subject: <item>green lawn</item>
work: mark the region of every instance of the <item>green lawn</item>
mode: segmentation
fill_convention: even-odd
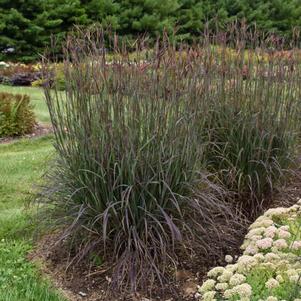
[[[41,278],[35,266],[26,259],[26,255],[32,247],[32,235],[35,228],[32,219],[34,213],[33,209],[25,209],[27,201],[32,194],[34,185],[37,185],[41,181],[41,177],[47,166],[47,161],[51,159],[55,153],[51,143],[52,137],[48,136],[29,140],[22,140],[13,143],[0,145],[0,168],[1,172],[0,183],[0,300],[7,301],[60,301],[64,300],[50,286],[49,282]]]
[[[31,101],[34,107],[34,111],[36,115],[38,121],[44,123],[49,123],[50,119],[48,111],[44,97],[43,91],[41,88],[35,87],[15,87],[4,85],[0,85],[0,92],[5,92],[22,94],[26,94],[30,96],[31,97]]]
[[[54,153],[51,136],[48,136],[35,139],[23,139],[16,142],[5,144],[0,144],[0,258],[0,301],[62,301],[63,299],[51,286],[48,280],[42,278],[35,266],[26,259],[26,255],[33,245],[32,237],[36,227],[33,222],[34,208],[28,209],[27,202],[31,197],[34,191],[34,187],[40,183],[42,174],[47,169],[47,161],[53,157]],[[42,89],[29,87],[13,87],[0,85],[0,92],[23,93],[30,95],[38,121],[49,124],[50,120]]]

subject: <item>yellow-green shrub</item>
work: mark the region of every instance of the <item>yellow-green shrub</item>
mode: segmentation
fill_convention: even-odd
[[[45,82],[45,80],[41,78],[39,79],[38,79],[32,82],[31,85],[33,87],[42,87]]]
[[[4,137],[15,136],[23,135],[32,132],[35,124],[35,117],[30,103],[30,99],[28,95],[15,94],[7,93],[0,93],[0,137]]]

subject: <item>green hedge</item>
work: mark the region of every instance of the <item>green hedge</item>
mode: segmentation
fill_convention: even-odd
[[[7,93],[0,93],[0,138],[3,137],[18,136],[30,133],[32,132],[35,124],[35,118],[30,103],[30,99],[28,95],[15,94]]]
[[[249,24],[256,22],[259,28],[263,30],[274,31],[288,36],[293,26],[301,26],[301,8],[299,0],[205,0],[201,1],[197,0],[149,0],[145,1],[123,0],[31,0],[24,1],[20,0],[10,1],[2,0],[0,7],[0,59],[31,61],[38,58],[38,53],[42,52],[45,46],[49,46],[51,33],[61,39],[74,24],[87,25],[97,22],[104,26],[109,25],[121,35],[128,39],[132,39],[146,32],[153,37],[161,33],[164,28],[171,32],[176,28],[176,38],[190,41],[199,34],[207,20],[217,20],[221,25],[237,18],[245,18]]]

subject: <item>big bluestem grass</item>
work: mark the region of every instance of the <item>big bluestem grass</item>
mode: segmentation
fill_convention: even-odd
[[[301,91],[300,86],[301,79],[300,50],[294,48],[284,51],[284,41],[273,36],[262,37],[255,32],[243,27],[220,35],[211,36],[204,48],[206,53],[202,65],[206,65],[209,71],[207,76],[202,99],[208,109],[205,116],[206,122],[205,130],[208,136],[208,148],[205,152],[208,162],[208,169],[217,173],[220,181],[229,189],[234,192],[250,215],[257,212],[260,207],[261,201],[274,191],[275,186],[288,176],[287,170],[293,168],[300,126]]]
[[[114,41],[110,62],[106,61],[102,31],[79,33],[68,38],[64,50],[64,70],[66,90],[65,96],[46,85],[45,92],[54,130],[58,161],[48,175],[48,181],[39,201],[46,203],[46,211],[52,222],[64,228],[62,239],[72,240],[76,251],[72,262],[80,261],[95,253],[103,258],[110,268],[113,284],[120,289],[138,290],[157,280],[164,281],[164,277],[172,264],[176,266],[178,250],[182,249],[210,255],[223,239],[219,226],[221,220],[229,226],[235,218],[230,211],[232,192],[247,204],[251,211],[255,210],[263,196],[271,191],[290,164],[294,154],[300,106],[300,69],[298,52],[294,50],[287,55],[279,56],[267,51],[264,43],[271,44],[270,40],[248,33],[242,29],[231,29],[229,33],[216,35],[204,34],[199,45],[192,46],[180,45],[176,47],[168,42],[167,38],[157,42],[146,62],[143,43],[137,43],[137,51],[129,57],[125,47],[118,47],[117,37]],[[261,41],[255,50],[246,50],[253,42]],[[49,65],[45,61],[44,72],[49,75]]]
[[[77,262],[93,254],[101,257],[109,265],[113,288],[135,290],[145,288],[155,280],[163,282],[167,268],[177,264],[177,251],[197,250],[211,255],[215,250],[209,249],[210,241],[215,237],[214,247],[222,239],[214,218],[229,220],[231,213],[223,201],[226,193],[220,186],[209,181],[204,169],[203,150],[200,123],[201,108],[196,90],[195,72],[186,61],[177,61],[174,51],[161,49],[158,44],[153,57],[147,62],[140,62],[138,49],[136,63],[130,62],[127,57],[127,53],[116,51],[116,59],[108,63],[102,50],[101,31],[96,30],[91,38],[91,32],[69,37],[66,43],[64,69],[66,81],[66,96],[61,98],[61,93],[46,86],[45,92],[54,131],[58,161],[48,175],[48,183],[39,200],[48,204],[46,212],[65,230],[61,237],[72,239],[76,254],[72,262]],[[173,51],[167,56],[168,51]]]

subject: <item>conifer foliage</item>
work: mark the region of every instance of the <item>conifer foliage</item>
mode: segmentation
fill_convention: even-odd
[[[44,47],[50,45],[50,35],[54,34],[58,38],[63,38],[73,25],[87,25],[95,23],[99,23],[104,26],[109,26],[119,34],[130,40],[147,33],[153,38],[164,31],[174,32],[177,39],[189,41],[196,37],[203,28],[206,21],[214,19],[222,25],[236,18],[240,19],[245,18],[248,24],[256,23],[261,30],[274,31],[288,36],[293,26],[301,26],[301,8],[299,0],[208,0],[201,1],[197,0],[148,0],[144,1],[124,0],[16,0],[0,0],[0,59],[31,61],[37,59],[38,53],[42,52]]]

